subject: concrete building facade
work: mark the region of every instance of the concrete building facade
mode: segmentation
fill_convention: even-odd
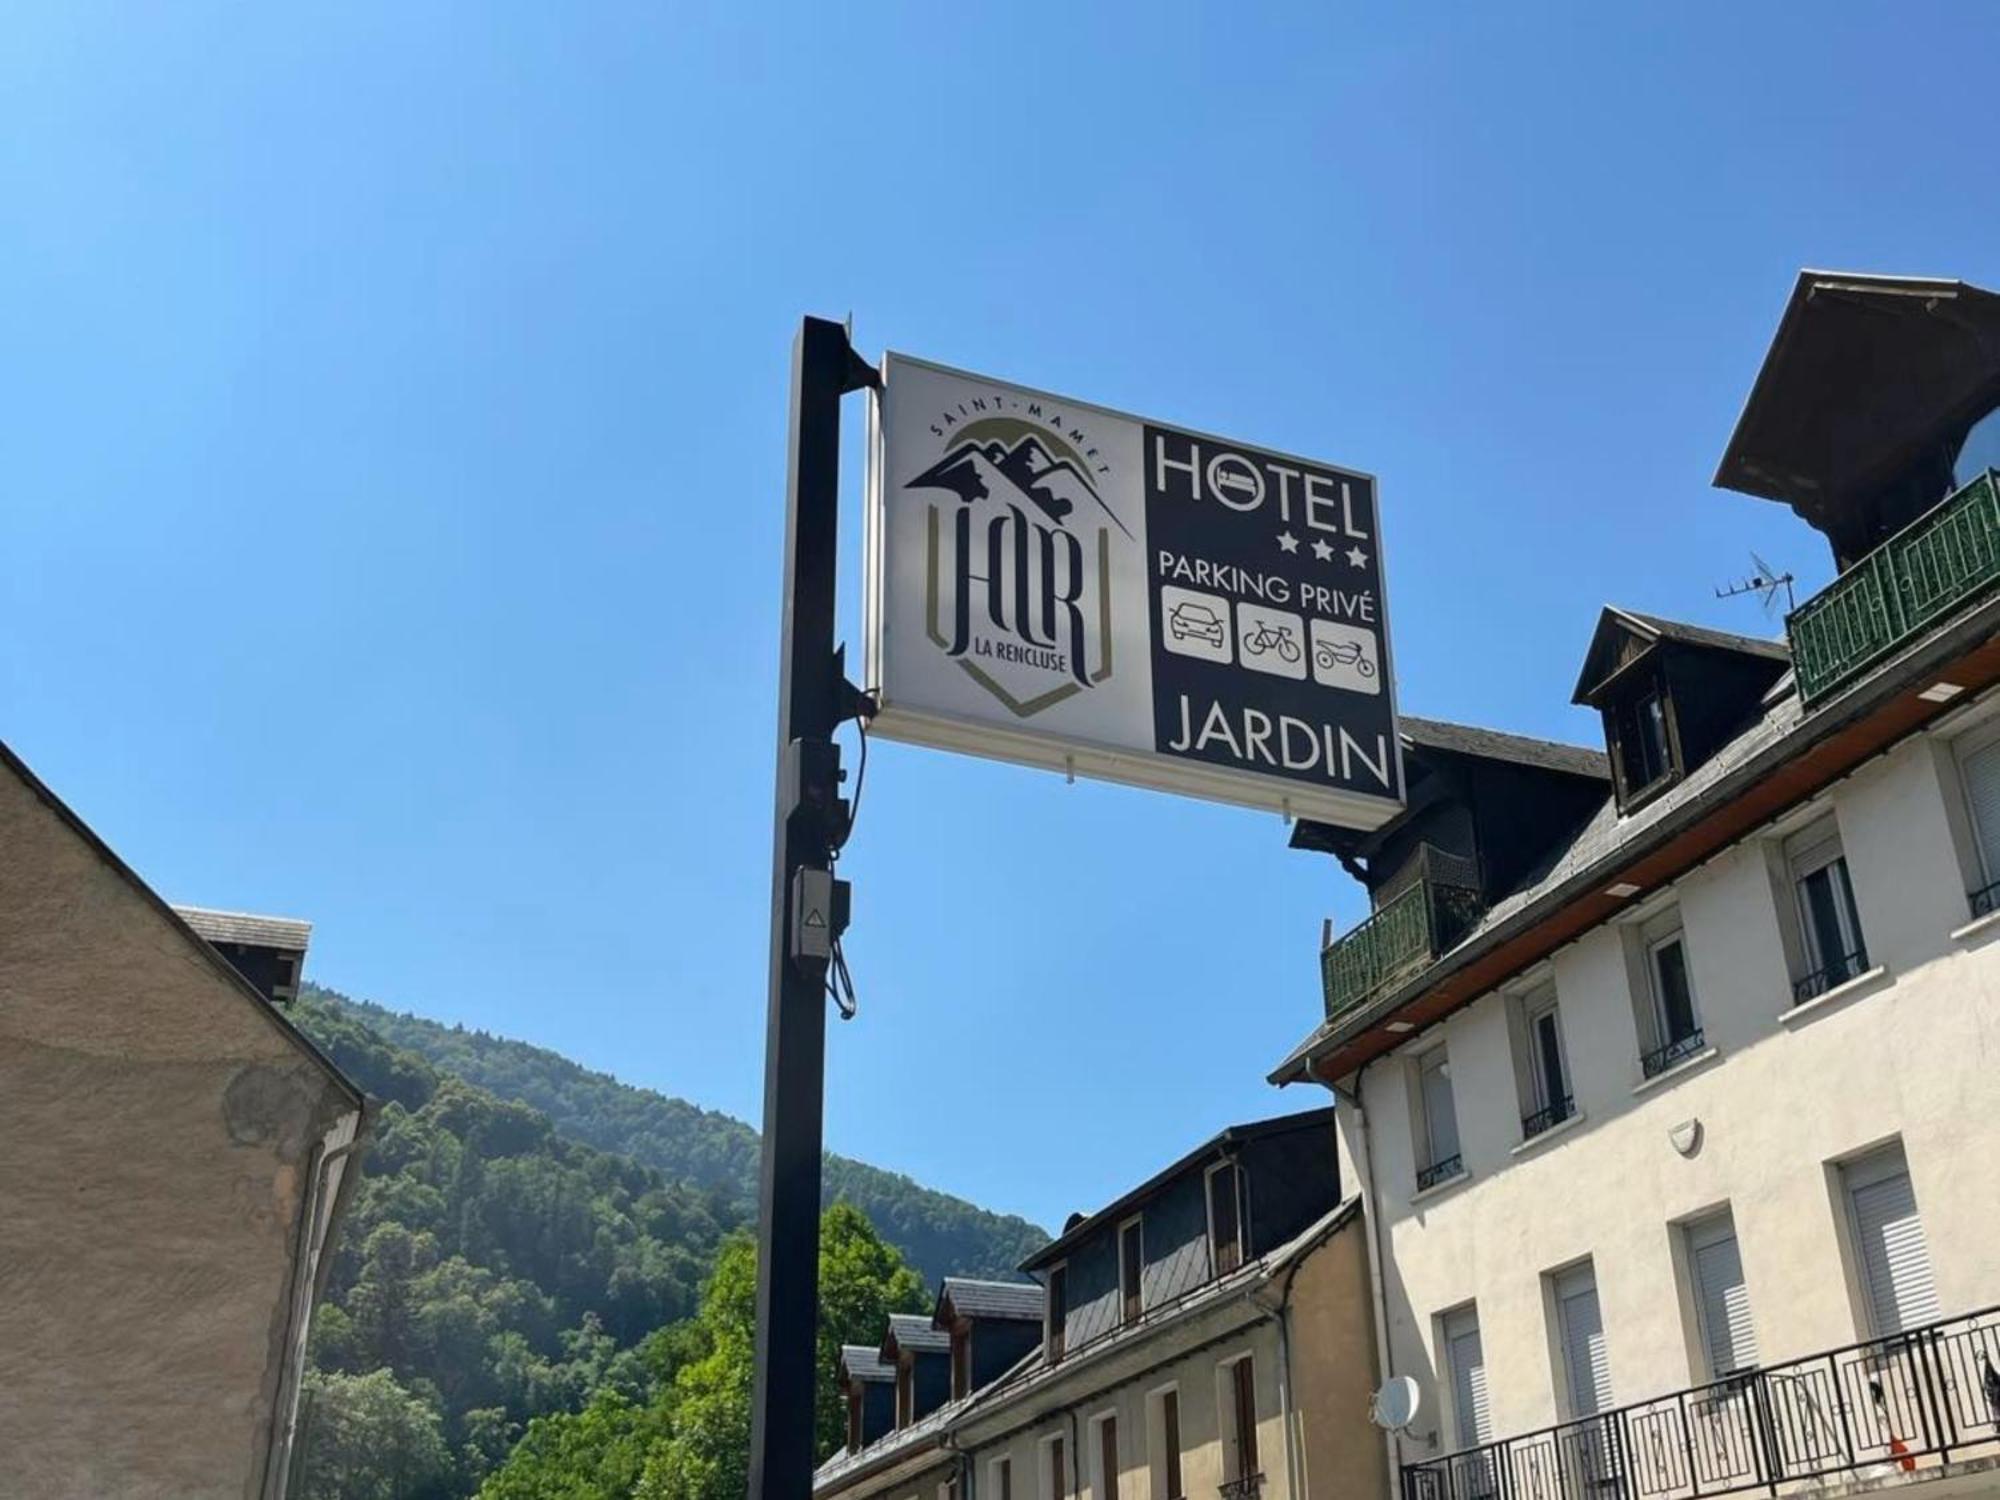
[[[1101,1211],[1077,1218],[1025,1267],[1034,1283],[945,1283],[932,1325],[957,1333],[948,1356],[958,1376],[950,1398],[928,1409],[919,1401],[891,1431],[871,1438],[870,1396],[893,1362],[872,1362],[857,1348],[842,1363],[852,1400],[850,1448],[821,1467],[814,1486],[818,1500],[1173,1500],[1214,1493],[1228,1500],[1371,1500],[1384,1484],[1382,1452],[1366,1422],[1376,1363],[1357,1204],[1338,1200],[1331,1113],[1322,1110],[1226,1131]],[[1028,1296],[1040,1313],[1025,1353],[1005,1370],[980,1362],[980,1347],[1004,1347]],[[884,1347],[910,1341],[892,1325]]]
[[[1366,1204],[1384,1368],[1419,1382],[1419,1419],[1386,1442],[1400,1500],[1678,1500],[1736,1493],[1924,1485],[1928,1494],[2000,1493],[2000,1011],[2000,496],[1983,435],[2000,435],[2000,299],[1960,284],[1805,276],[1722,467],[1729,483],[1791,502],[1832,540],[1843,574],[1791,614],[1785,643],[1746,640],[1613,608],[1599,621],[1576,697],[1603,716],[1605,788],[1589,818],[1551,808],[1527,874],[1501,882],[1407,866],[1392,829],[1363,845],[1312,833],[1371,885],[1375,915],[1327,947],[1327,1018],[1273,1077],[1329,1084],[1340,1097],[1341,1171]],[[1436,886],[1453,881],[1458,921],[1445,931]]]
[[[0,1441],[7,1493],[45,1497],[280,1497],[286,1491],[310,1314],[364,1128],[363,1098],[216,949],[158,897],[4,747],[0,747],[0,1360]],[[280,924],[301,953],[304,924]],[[239,927],[233,939],[255,950],[258,934]]]

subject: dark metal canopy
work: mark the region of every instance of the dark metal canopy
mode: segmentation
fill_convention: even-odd
[[[1942,493],[1902,496],[1896,487],[1928,461],[1947,466],[1951,456],[1937,451],[2000,397],[2000,296],[1962,281],[1808,271],[1801,273],[1713,482],[1718,486],[1785,503],[1832,540],[1842,562],[1857,557]]]

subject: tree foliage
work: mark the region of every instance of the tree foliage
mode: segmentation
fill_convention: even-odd
[[[695,1320],[659,1339],[649,1351],[650,1391],[645,1406],[593,1404],[579,1413],[542,1418],[481,1492],[481,1500],[521,1500],[548,1495],[583,1500],[736,1500],[747,1490],[756,1252],[748,1235],[737,1235],[724,1245]],[[840,1444],[843,1422],[833,1376],[841,1343],[876,1342],[888,1312],[925,1310],[929,1303],[921,1280],[852,1205],[835,1205],[823,1217],[820,1280],[818,1455],[824,1457]]]
[[[357,1376],[308,1370],[301,1396],[301,1413],[312,1458],[296,1489],[301,1500],[425,1500],[452,1494],[453,1465],[435,1406],[401,1386],[387,1369]]]
[[[587,1070],[565,1057],[527,1044],[395,1012],[309,985],[305,993],[321,1011],[347,1017],[440,1070],[538,1112],[566,1137],[656,1168],[669,1180],[720,1193],[745,1220],[754,1214],[758,1167],[758,1135],[742,1121]],[[853,1202],[933,1285],[945,1275],[1006,1276],[1047,1241],[1047,1234],[1024,1219],[992,1213],[893,1173],[829,1153],[824,1162],[824,1200]]]
[[[538,1108],[496,1095],[383,1038],[346,1003],[309,993],[293,1011],[302,1026],[379,1104],[372,1142],[345,1218],[312,1339],[313,1383],[305,1396],[302,1493],[322,1498],[448,1500],[480,1491],[493,1497],[708,1497],[743,1493],[756,1264],[744,1195],[721,1186],[669,1182],[656,1170],[566,1138]],[[838,1441],[842,1418],[831,1374],[839,1343],[878,1338],[886,1311],[926,1307],[921,1277],[853,1205],[836,1204],[825,1217],[821,1257],[820,1397],[815,1426],[823,1451]]]

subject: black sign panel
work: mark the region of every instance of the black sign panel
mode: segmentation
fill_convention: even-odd
[[[1362,795],[1400,798],[1384,619],[1374,482],[1362,476],[1148,423],[1143,434],[1145,525],[1152,612],[1152,670],[1156,749],[1165,754]]]

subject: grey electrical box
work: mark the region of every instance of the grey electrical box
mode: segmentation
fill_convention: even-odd
[[[833,944],[847,924],[849,885],[826,871],[803,868],[795,872],[792,889],[790,951],[795,962],[823,967],[830,960]]]

